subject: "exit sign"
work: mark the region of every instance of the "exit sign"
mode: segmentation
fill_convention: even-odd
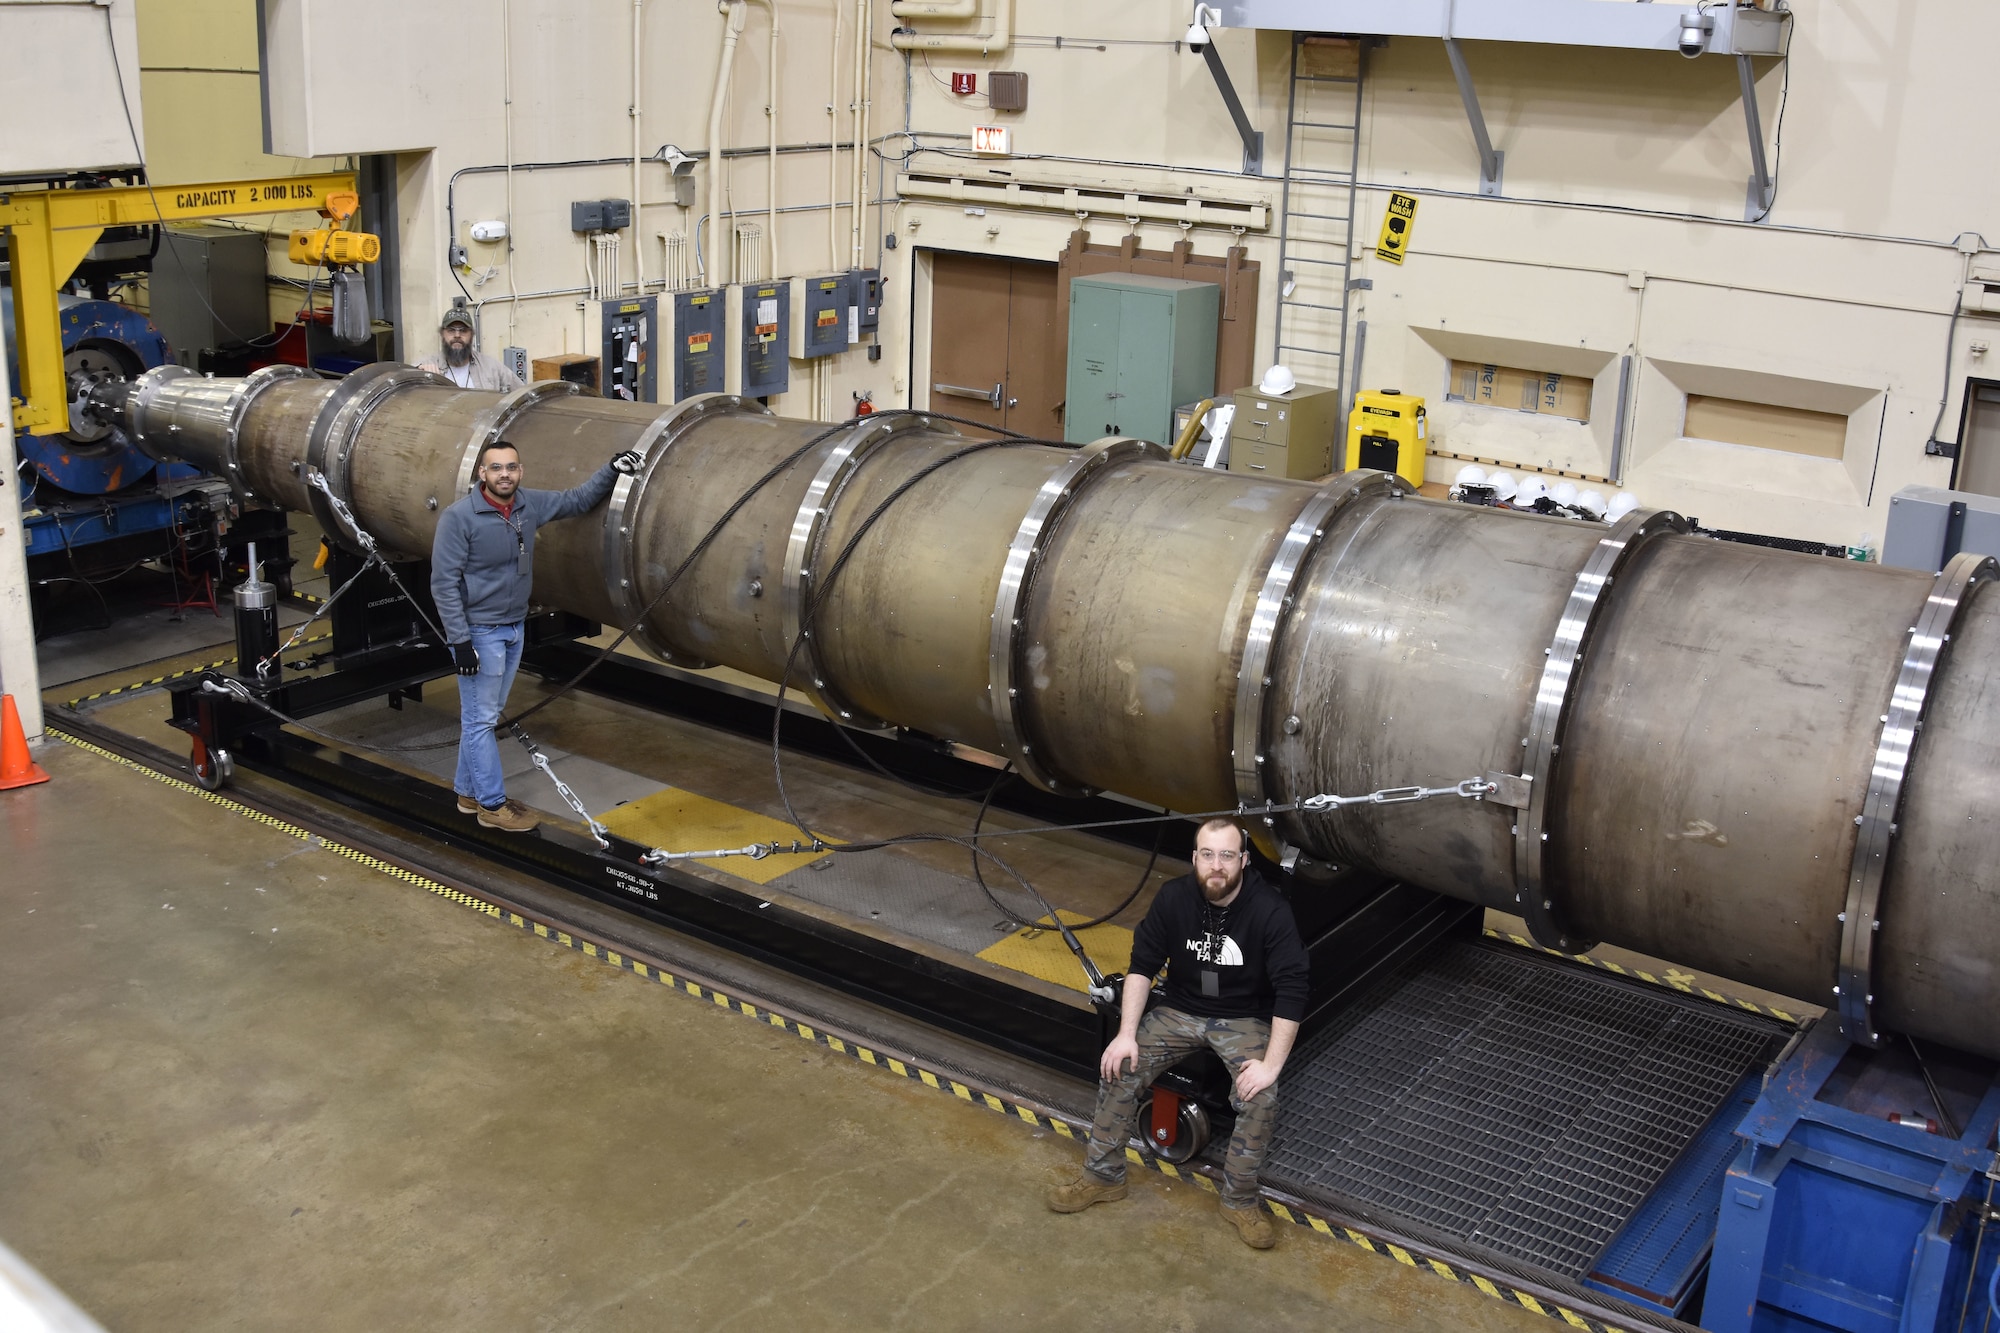
[[[1011,152],[1010,135],[1010,127],[996,126],[974,126],[972,132],[973,152],[991,155],[1007,155]]]

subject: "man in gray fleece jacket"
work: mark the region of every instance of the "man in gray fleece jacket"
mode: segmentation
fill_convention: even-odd
[[[508,442],[487,443],[475,463],[477,486],[441,514],[433,541],[431,591],[458,671],[461,707],[461,741],[455,781],[459,812],[476,816],[480,825],[512,832],[530,832],[540,821],[530,809],[506,797],[495,727],[510,691],[521,658],[531,586],[536,529],[541,525],[587,512],[608,498],[619,474],[635,473],[643,461],[635,451],[623,451],[581,485],[563,492],[531,490],[521,486],[522,471],[518,450]]]

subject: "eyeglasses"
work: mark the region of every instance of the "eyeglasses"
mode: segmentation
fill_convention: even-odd
[[[523,466],[517,462],[509,464],[498,463],[485,465],[485,471],[492,473],[519,473]]]
[[[1197,849],[1193,859],[1199,864],[1225,866],[1233,864],[1243,857],[1243,853],[1239,851],[1218,851],[1210,849]]]

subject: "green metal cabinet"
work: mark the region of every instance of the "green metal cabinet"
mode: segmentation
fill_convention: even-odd
[[[1073,279],[1071,283],[1064,439],[1083,444],[1111,434],[1171,444],[1174,406],[1213,396],[1220,297],[1219,284],[1127,274],[1107,274]]]

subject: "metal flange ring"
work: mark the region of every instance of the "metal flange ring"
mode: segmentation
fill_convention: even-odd
[[[1085,446],[1066,459],[1040,488],[1018,528],[1009,549],[998,586],[989,642],[989,693],[992,712],[1004,752],[1022,777],[1045,790],[1065,795],[1094,795],[1095,789],[1065,781],[1043,764],[1033,750],[1027,716],[1027,699],[1018,686],[1027,594],[1043,557],[1042,553],[1069,506],[1090,481],[1118,463],[1141,459],[1165,459],[1167,451],[1153,443],[1129,437],[1105,437]]]
[[[316,375],[304,368],[287,364],[274,364],[254,371],[243,380],[240,388],[231,400],[228,417],[224,430],[225,479],[239,500],[256,498],[244,479],[238,449],[242,428],[251,405],[266,390],[276,383],[291,379],[318,379]]]
[[[351,508],[353,504],[348,463],[359,425],[376,406],[402,388],[419,383],[451,383],[445,377],[392,362],[380,362],[360,367],[342,379],[317,413],[310,430],[305,462],[307,470],[318,470],[326,479],[329,489]],[[305,486],[309,508],[328,540],[358,553],[359,548],[347,535],[324,494],[311,485]]]
[[[170,439],[151,439],[149,415],[153,401],[164,384],[180,379],[194,376],[196,372],[172,362],[146,370],[137,380],[132,391],[137,406],[127,414],[133,424],[135,439],[145,454],[159,462],[174,457],[169,447]],[[171,428],[166,434],[171,437]]]
[[[574,395],[581,391],[577,384],[563,380],[548,380],[528,383],[510,391],[475,417],[467,444],[457,471],[457,495],[470,493],[476,481],[475,470],[480,451],[488,444],[502,437],[507,427],[530,407],[545,397]]]
[[[1656,536],[1687,533],[1690,524],[1680,515],[1666,510],[1638,510],[1619,520],[1594,548],[1576,578],[1550,646],[1529,717],[1521,773],[1529,781],[1528,805],[1514,812],[1516,904],[1535,941],[1544,947],[1570,953],[1587,952],[1597,941],[1581,938],[1567,924],[1547,868],[1549,783],[1569,715],[1571,693],[1613,579],[1640,547]]]
[[[1842,927],[1838,983],[1835,988],[1841,1033],[1850,1041],[1873,1047],[1880,1042],[1874,1016],[1873,941],[1878,930],[1888,861],[1896,831],[1903,785],[1932,690],[1954,630],[1976,589],[2000,576],[2000,565],[1992,557],[1967,552],[1954,556],[1937,577],[1909,638],[1909,643],[1893,690],[1871,769],[1852,855]]]
[[[1337,514],[1352,502],[1369,497],[1399,498],[1408,492],[1395,474],[1358,470],[1341,474],[1314,494],[1288,529],[1269,565],[1247,630],[1237,680],[1232,739],[1232,758],[1238,803],[1249,814],[1274,800],[1265,782],[1264,710],[1266,691],[1272,682],[1270,669],[1285,616],[1293,604],[1293,586]],[[1252,826],[1252,839],[1275,861],[1283,854],[1268,816]]]
[[[696,671],[713,665],[695,655],[670,649],[644,624],[647,608],[640,594],[640,573],[633,527],[655,470],[652,466],[699,421],[722,412],[738,411],[754,415],[770,415],[770,409],[739,396],[716,393],[693,396],[673,405],[650,423],[630,447],[641,456],[641,466],[631,475],[619,475],[606,506],[603,530],[603,564],[607,594],[633,641],[662,661]]]
[[[797,686],[826,716],[857,727],[879,729],[891,725],[862,711],[837,694],[823,665],[818,643],[805,619],[816,592],[814,568],[833,556],[820,548],[827,525],[842,492],[867,457],[896,435],[918,431],[948,431],[926,416],[901,415],[887,418],[867,418],[856,424],[824,458],[796,513],[787,546],[782,577],[783,640],[789,645],[802,645],[806,678]]]

